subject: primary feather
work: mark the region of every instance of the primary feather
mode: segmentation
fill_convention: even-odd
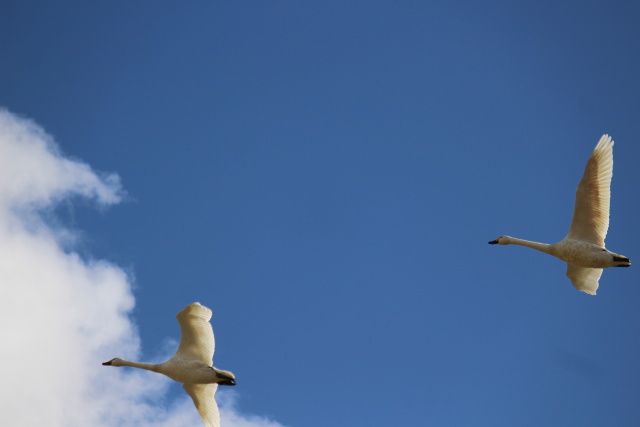
[[[567,238],[586,241],[603,247],[609,224],[610,198],[610,188],[613,172],[613,147],[614,143],[609,135],[603,135],[593,152],[588,161],[582,178],[577,187],[573,217]]]
[[[215,342],[212,327],[209,321],[212,316],[212,311],[208,308],[198,303],[193,303],[186,307],[176,315],[181,329],[181,338],[179,346],[176,353],[176,356],[200,361],[207,364],[212,365],[212,361],[215,348]]]

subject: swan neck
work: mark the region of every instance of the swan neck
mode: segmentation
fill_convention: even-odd
[[[551,245],[549,244],[542,243],[521,239],[510,237],[507,244],[511,244],[518,245],[528,247],[546,253],[550,253],[551,249]]]
[[[126,366],[138,368],[155,372],[159,372],[158,368],[158,364],[145,363],[122,360],[121,363],[122,366]]]

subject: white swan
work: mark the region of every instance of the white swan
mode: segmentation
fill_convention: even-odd
[[[609,224],[610,186],[613,169],[613,156],[612,149],[615,142],[606,134],[601,137],[587,163],[584,174],[576,190],[576,198],[573,216],[568,234],[560,243],[548,244],[528,241],[507,236],[503,236],[488,243],[506,245],[513,244],[529,247],[557,257],[568,263],[566,275],[577,289],[591,295],[595,295],[603,268],[614,267],[629,267],[631,264],[628,258],[609,251],[603,246]]]
[[[212,311],[199,303],[195,302],[187,306],[181,311],[176,316],[180,325],[182,335],[180,343],[175,355],[165,362],[158,364],[141,363],[115,358],[102,364],[112,366],[130,366],[164,374],[174,380],[183,383],[183,387],[192,399],[206,427],[219,427],[219,411],[214,397],[218,384],[235,386],[235,376],[230,372],[217,369],[212,366],[212,361],[215,345],[212,327],[209,321],[212,315]]]

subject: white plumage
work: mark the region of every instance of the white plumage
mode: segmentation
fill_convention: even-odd
[[[631,264],[628,258],[608,251],[604,242],[609,224],[610,196],[610,187],[613,171],[613,148],[614,142],[609,135],[603,135],[594,150],[588,161],[582,178],[578,184],[572,222],[567,236],[560,242],[553,244],[546,244],[503,236],[488,243],[505,245],[514,244],[529,247],[555,256],[568,263],[566,275],[577,289],[592,295],[596,294],[603,268],[614,267],[629,267]]]
[[[235,377],[231,372],[220,370],[212,366],[215,343],[212,326],[209,322],[213,311],[195,301],[187,306],[176,315],[181,329],[181,340],[175,355],[164,363],[154,364],[134,362],[116,358],[102,364],[104,365],[117,366],[129,366],[148,370],[166,375],[176,381],[183,383],[183,387],[192,399],[206,427],[220,427],[219,412],[214,396],[218,385],[235,385]]]

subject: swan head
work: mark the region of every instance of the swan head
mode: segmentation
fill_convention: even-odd
[[[122,359],[116,358],[115,358],[101,364],[104,366],[124,366],[123,362],[122,364]]]
[[[220,385],[236,386],[235,378],[234,374],[228,371],[221,370],[216,368],[212,368],[216,374],[217,378],[216,383]]]
[[[512,239],[508,236],[502,236],[494,240],[487,243],[492,244],[498,244],[505,245],[510,244],[510,239]]]

